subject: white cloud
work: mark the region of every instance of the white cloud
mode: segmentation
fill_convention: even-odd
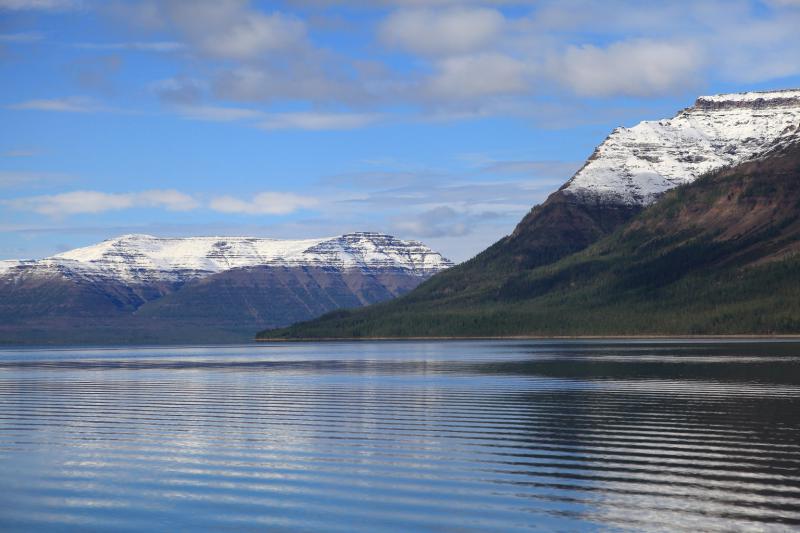
[[[405,0],[345,1],[342,11],[322,0],[293,0],[277,3],[236,0],[144,0],[140,2],[83,2],[131,27],[150,30],[149,36],[107,43],[87,42],[69,45],[87,50],[181,52],[168,58],[178,62],[173,77],[149,87],[180,116],[202,120],[237,121],[267,129],[344,129],[368,126],[394,116],[417,121],[452,121],[497,116],[514,117],[543,124],[547,113],[550,125],[564,126],[572,115],[593,122],[610,107],[580,101],[582,97],[616,98],[626,96],[650,98],[684,96],[687,89],[737,84],[742,90],[766,86],[769,82],[800,74],[800,12],[792,6],[797,0],[711,0],[653,5],[624,0],[593,2],[586,0]],[[68,98],[20,102],[15,108],[76,112],[109,111],[90,101]],[[0,6],[8,8],[75,6],[80,3],[51,0],[0,0]],[[119,87],[101,85],[93,68],[78,77],[86,90],[114,90]],[[34,41],[38,34],[0,34],[0,43]],[[399,59],[388,47],[414,55]],[[279,111],[273,115],[250,108],[262,107]],[[308,109],[300,113],[279,113],[286,110]],[[127,91],[119,96],[130,97],[136,91]]]
[[[79,97],[70,97],[68,98],[46,99],[37,99],[29,100],[8,106],[9,109],[22,110],[30,110],[60,112],[85,113],[107,111],[108,109],[98,105],[90,99]]]
[[[195,199],[184,193],[174,190],[150,190],[133,193],[107,193],[98,191],[84,190],[51,195],[43,195],[18,198],[4,201],[4,203],[18,210],[31,211],[44,215],[55,217],[60,217],[78,214],[92,214],[134,208],[162,208],[174,211],[184,211],[197,208],[199,204]]]
[[[727,79],[739,82],[750,83],[800,74],[800,41],[797,30],[800,25],[800,11],[795,10],[782,16],[758,21],[744,21],[721,29],[710,44],[715,68]]]
[[[579,95],[600,97],[620,95],[637,96],[656,96],[695,85],[705,61],[701,50],[692,43],[677,43],[639,39],[616,42],[604,48],[589,45],[568,47],[562,57],[552,66],[555,70],[554,75]]]
[[[526,76],[529,68],[522,62],[504,55],[498,54],[483,53],[483,54],[453,57],[442,60],[438,65],[438,73],[429,80],[427,87],[429,93],[437,97],[448,99],[454,98],[464,100],[504,94],[524,92],[528,87]]]
[[[236,1],[222,2],[215,0],[199,0],[190,2],[169,2],[169,14],[176,25],[198,49],[211,56],[222,58],[243,60],[257,58],[262,54],[281,50],[305,44],[306,34],[305,24],[298,18],[276,12],[268,15],[247,7],[247,3]]]
[[[421,54],[460,54],[482,49],[502,32],[504,21],[503,15],[494,9],[478,8],[452,8],[444,10],[403,10],[392,13],[379,27],[379,36],[385,44]]]
[[[213,210],[225,213],[232,213],[254,215],[285,215],[301,209],[311,208],[319,203],[317,199],[292,193],[274,192],[261,192],[248,200],[244,200],[231,196],[222,196],[212,199],[208,206]]]
[[[284,113],[272,114],[265,120],[259,123],[259,127],[266,129],[293,129],[316,130],[334,130],[353,129],[365,126],[380,120],[380,116],[376,114],[360,113],[331,113],[309,112],[298,112],[294,113]]]

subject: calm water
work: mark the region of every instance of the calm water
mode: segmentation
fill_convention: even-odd
[[[575,530],[723,530],[786,531],[800,528],[800,344],[791,342],[414,342],[285,344],[236,347],[0,351],[0,530],[362,530],[366,531]]]

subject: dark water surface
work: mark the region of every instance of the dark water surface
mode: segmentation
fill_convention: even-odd
[[[490,341],[482,342],[390,342],[279,344],[242,347],[0,350],[0,530],[244,530],[441,531],[586,530],[787,531],[800,529],[800,342],[709,341]]]

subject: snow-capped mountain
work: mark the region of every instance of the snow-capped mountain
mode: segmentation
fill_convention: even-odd
[[[27,342],[132,343],[249,341],[259,329],[291,324],[337,310],[386,301],[410,291],[432,275],[450,266],[451,262],[423,244],[377,233],[353,233],[330,238],[285,240],[238,237],[161,238],[147,235],[127,235],[36,261],[0,261],[0,342]]]
[[[724,94],[699,97],[693,106],[681,111],[671,119],[642,122],[630,128],[617,128],[598,147],[586,163],[562,189],[565,194],[587,203],[611,203],[629,205],[648,205],[654,202],[660,194],[679,185],[693,181],[698,177],[713,170],[743,162],[765,151],[781,138],[797,134],[800,124],[800,90]]]
[[[134,234],[107,240],[98,244],[65,252],[37,261],[0,261],[0,275],[26,271],[58,271],[89,278],[108,278],[127,283],[145,283],[157,281],[179,282],[200,278],[235,268],[264,266],[301,267],[313,266],[343,270],[356,269],[365,272],[395,271],[418,277],[427,277],[452,265],[450,261],[420,242],[398,239],[389,235],[363,232],[328,238],[289,240],[243,237],[206,237],[166,238]]]

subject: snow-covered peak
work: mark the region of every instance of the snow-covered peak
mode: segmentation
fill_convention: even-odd
[[[797,129],[800,124],[800,90],[753,92],[698,97],[695,105],[680,112],[674,118],[655,121],[644,121],[630,128],[616,128],[595,151],[586,163],[561,190],[585,202],[592,202],[649,205],[665,191],[691,181],[708,172],[751,159],[774,144],[776,140]]]
[[[381,233],[353,233],[336,237],[298,240],[285,240],[247,237],[206,237],[164,238],[139,234],[125,235],[90,246],[65,252],[37,262],[43,266],[59,265],[86,276],[109,277],[126,281],[180,281],[204,276],[234,268],[261,266],[312,266],[369,271],[402,270],[412,275],[429,276],[453,264],[420,242],[402,240]]]
[[[16,260],[0,260],[0,275],[1,275],[10,270],[21,264],[21,262]]]

